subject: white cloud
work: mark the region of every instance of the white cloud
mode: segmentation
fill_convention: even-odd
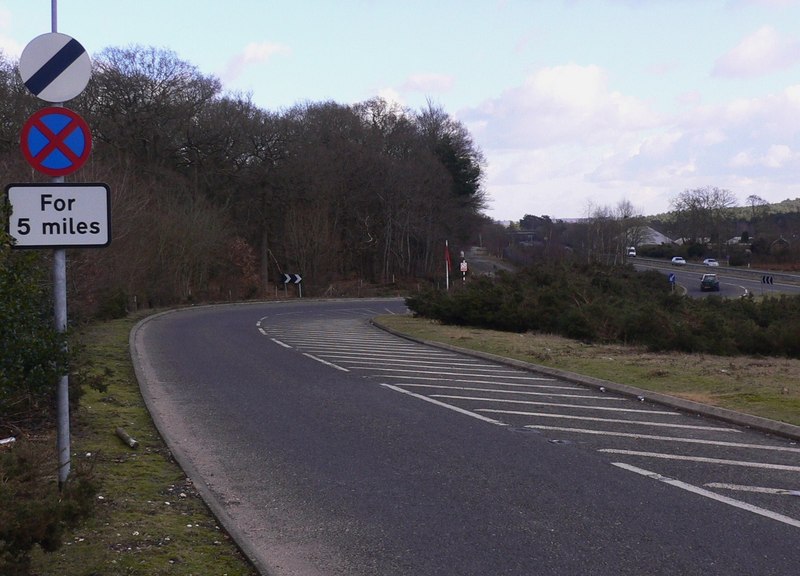
[[[427,74],[419,74],[410,76],[398,89],[402,93],[408,92],[437,93],[445,92],[451,90],[454,84],[454,80],[451,75],[429,73]]]
[[[602,68],[571,65],[540,70],[521,85],[458,115],[468,128],[488,159],[486,188],[491,200],[489,214],[498,219],[520,218],[524,214],[546,214],[556,217],[585,216],[588,206],[613,206],[625,198],[650,215],[668,210],[672,199],[683,190],[709,185],[730,189],[741,200],[754,193],[769,199],[771,190],[780,195],[779,201],[800,188],[800,84],[756,98],[738,98],[712,105],[689,99],[670,116],[651,110],[646,102],[612,90]]]
[[[764,6],[770,8],[786,8],[800,4],[800,0],[739,0],[733,4]]]
[[[800,63],[800,41],[795,38],[782,37],[777,30],[769,26],[764,26],[745,38],[735,47],[716,61],[712,72],[714,76],[731,77],[749,77],[758,76],[794,66]]]
[[[405,108],[405,103],[402,97],[395,89],[391,88],[382,88],[377,91],[378,96],[384,100],[388,103],[393,106],[397,106],[401,108]]]
[[[749,173],[758,172],[760,168],[766,168],[773,171],[788,167],[792,164],[796,164],[800,155],[794,153],[788,145],[780,144],[775,144],[768,147],[762,154],[758,155],[751,150],[738,152],[730,161],[729,166],[742,172]]]
[[[262,42],[258,43],[250,43],[239,53],[234,56],[227,64],[225,68],[220,75],[223,82],[228,83],[233,82],[238,79],[248,66],[265,62],[273,56],[290,53],[290,49],[284,45],[267,42]]]
[[[608,142],[616,139],[628,132],[646,128],[655,124],[657,118],[642,101],[608,89],[608,81],[605,72],[597,66],[580,66],[571,64],[542,69],[527,79],[523,85],[506,91],[498,97],[460,115],[471,126],[483,125],[480,136],[487,146],[502,148],[533,147],[576,142]]]
[[[7,31],[11,28],[12,18],[11,12],[6,8],[0,6],[0,49],[7,57],[18,58],[22,51],[24,46],[6,35]]]

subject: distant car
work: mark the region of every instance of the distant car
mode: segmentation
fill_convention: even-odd
[[[716,267],[720,265],[719,264],[717,260],[712,258],[706,258],[703,262],[704,265],[712,267]]]
[[[720,285],[718,280],[716,274],[704,274],[701,279],[701,291],[720,291]]]
[[[672,265],[681,266],[686,265],[686,262],[684,258],[679,256],[678,256],[671,258],[671,263]]]
[[[636,248],[634,247],[629,247],[627,250],[627,256],[630,257],[636,257]]]

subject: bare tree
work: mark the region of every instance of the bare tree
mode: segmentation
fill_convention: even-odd
[[[677,219],[679,227],[684,238],[703,245],[716,241],[718,253],[722,253],[724,240],[725,226],[730,220],[730,211],[736,204],[735,196],[731,191],[714,187],[707,187],[690,190],[686,190],[673,200],[673,207],[677,213]]]
[[[751,195],[746,198],[746,203],[751,209],[751,220],[754,220],[758,217],[767,215],[769,203],[761,197],[757,195]]]

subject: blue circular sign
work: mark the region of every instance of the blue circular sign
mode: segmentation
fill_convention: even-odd
[[[31,116],[24,126],[21,134],[20,145],[22,153],[33,168],[51,176],[62,176],[73,173],[85,163],[91,150],[91,131],[83,118],[73,111],[62,107],[50,107],[38,111]]]

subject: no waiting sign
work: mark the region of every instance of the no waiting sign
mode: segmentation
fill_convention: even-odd
[[[25,86],[37,97],[48,102],[58,103],[70,100],[80,94],[86,86],[91,76],[91,61],[85,49],[79,42],[67,35],[53,32],[40,35],[32,40],[25,48],[20,57],[18,69]]]
[[[69,109],[62,107],[48,107],[34,113],[24,126],[21,134],[20,145],[23,155],[32,167],[39,171],[52,176],[61,176],[73,173],[83,165],[90,154],[92,141],[90,129],[81,116]]]

